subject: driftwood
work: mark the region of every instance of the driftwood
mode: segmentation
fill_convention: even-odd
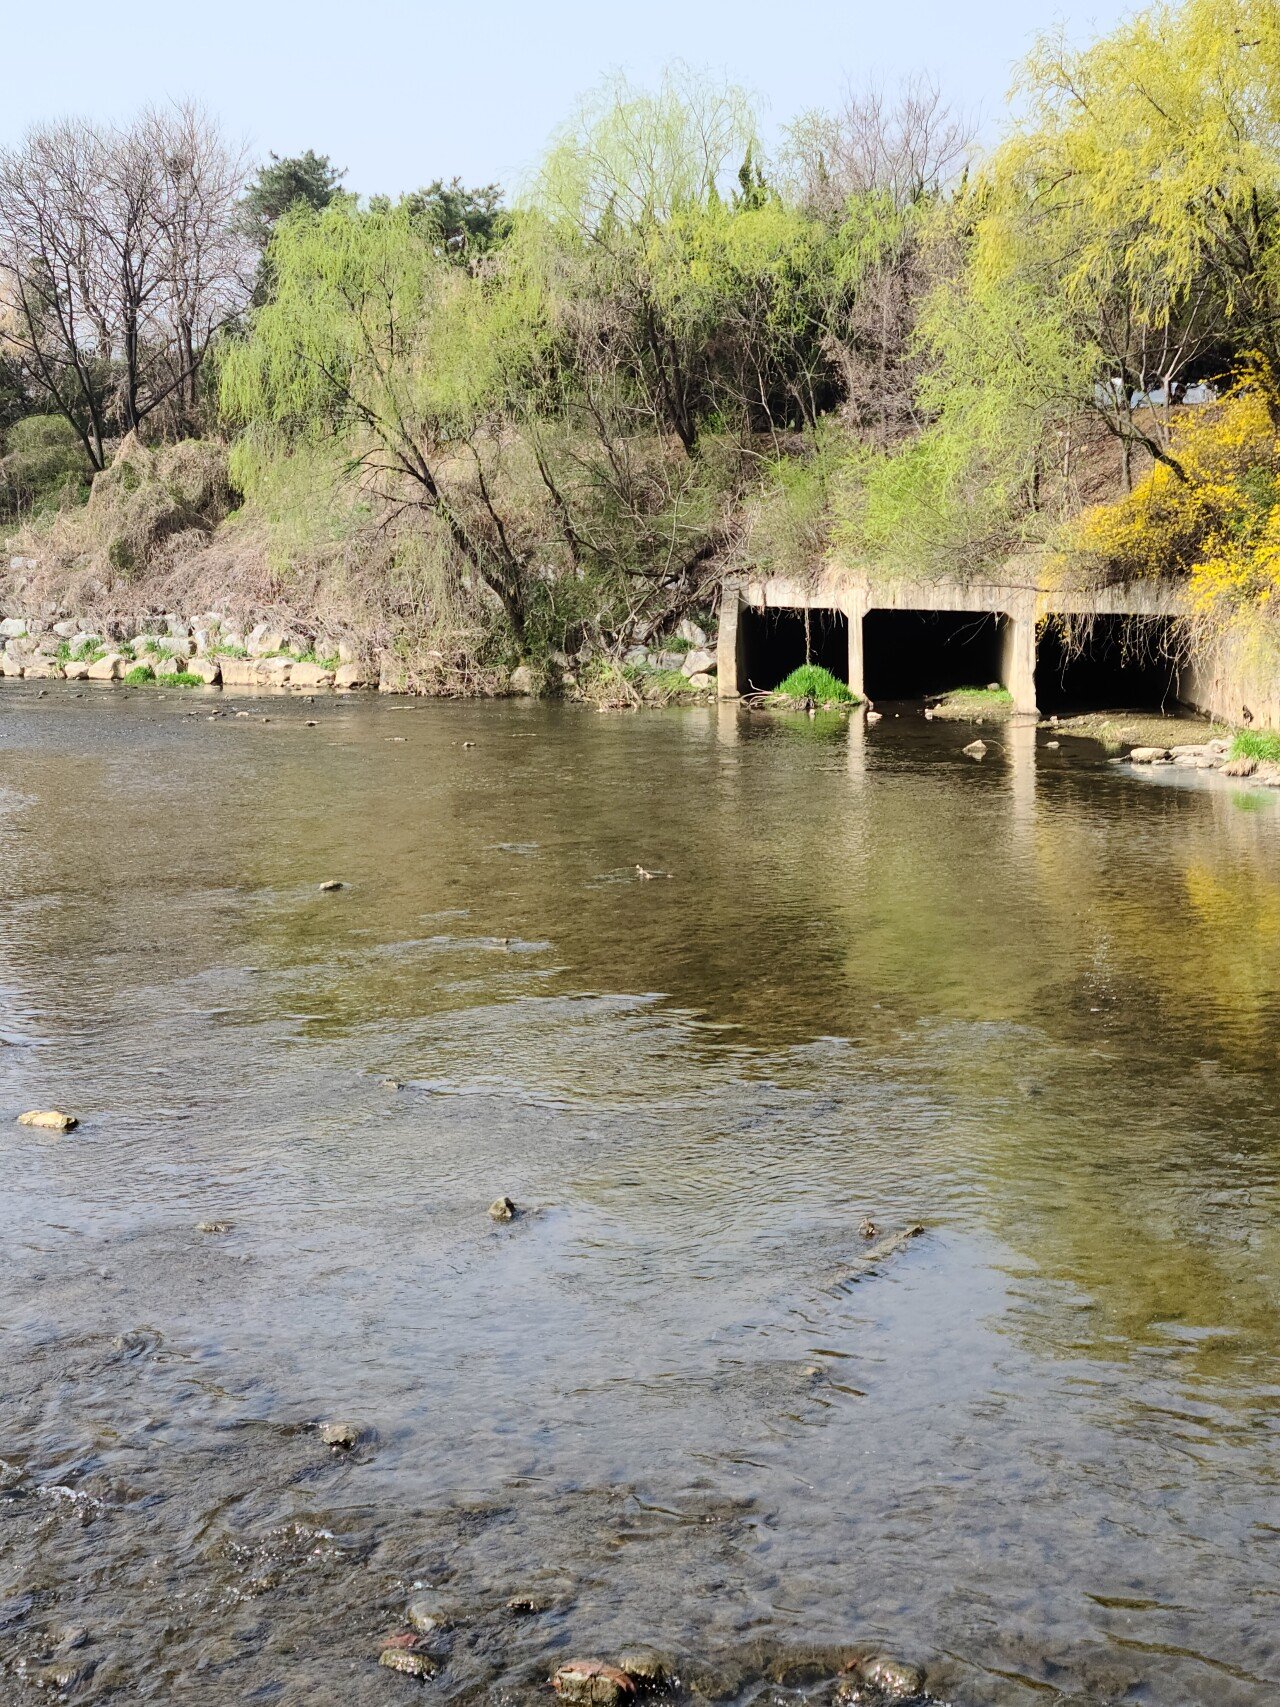
[[[839,1285],[852,1285],[877,1268],[885,1261],[925,1232],[923,1224],[912,1224],[882,1239],[855,1260],[849,1272],[842,1276]]]

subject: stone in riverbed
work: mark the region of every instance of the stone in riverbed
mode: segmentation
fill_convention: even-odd
[[[321,1425],[320,1436],[323,1443],[339,1451],[350,1451],[359,1443],[362,1432],[358,1424],[348,1420],[336,1420]]]
[[[406,1614],[408,1622],[417,1633],[428,1635],[445,1631],[451,1628],[456,1621],[456,1616],[437,1593],[427,1592],[417,1596],[408,1605]]]
[[[215,1219],[198,1222],[196,1230],[202,1234],[211,1235],[221,1235],[232,1231],[232,1223],[225,1220]]]
[[[656,1690],[665,1687],[671,1672],[671,1667],[662,1656],[649,1648],[627,1650],[618,1656],[618,1667],[640,1687]]]
[[[333,685],[336,689],[343,690],[357,689],[366,686],[368,681],[368,672],[363,666],[354,662],[341,663],[334,675]]]
[[[111,652],[88,667],[87,679],[94,681],[113,681],[119,679],[126,665],[124,657],[119,652]]]
[[[509,1196],[503,1195],[493,1201],[488,1210],[489,1217],[496,1222],[508,1222],[514,1219],[518,1213],[516,1205]]]
[[[1165,760],[1169,757],[1168,750],[1162,747],[1146,746],[1140,746],[1132,749],[1128,755],[1130,762],[1137,764],[1151,764]]]
[[[18,1116],[18,1123],[30,1127],[63,1132],[70,1130],[78,1125],[78,1118],[58,1110],[30,1110]]]
[[[320,892],[325,893],[330,893],[339,891],[345,888],[343,880],[326,880],[319,885]]]
[[[531,667],[526,664],[520,664],[512,671],[509,682],[509,690],[514,696],[533,697],[537,694],[536,678]]]
[[[551,1681],[561,1699],[581,1707],[613,1707],[636,1694],[636,1682],[624,1671],[603,1661],[592,1659],[576,1659],[568,1662],[556,1671]]]
[[[880,1698],[895,1701],[909,1700],[923,1693],[925,1682],[925,1674],[922,1668],[882,1654],[849,1659],[842,1668],[842,1672],[852,1675],[875,1690]]]
[[[90,666],[87,660],[70,660],[64,667],[64,674],[66,679],[71,681],[87,680]]]
[[[181,668],[186,672],[194,675],[207,685],[217,685],[221,680],[221,668],[216,658],[196,657],[184,661]]]
[[[409,1644],[419,1641],[415,1636],[407,1639],[397,1638],[383,1648],[379,1656],[379,1666],[422,1680],[434,1677],[440,1668],[440,1660],[425,1649]]]
[[[1253,775],[1257,768],[1257,760],[1247,756],[1241,756],[1231,760],[1221,767],[1221,774],[1228,777],[1237,778],[1245,778]]]
[[[988,750],[986,745],[982,740],[978,739],[965,746],[962,750],[965,755],[977,760],[981,760]]]

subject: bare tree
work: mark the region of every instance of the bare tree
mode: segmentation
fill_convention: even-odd
[[[20,147],[0,154],[0,335],[30,390],[73,425],[94,468],[103,468],[111,435],[137,430],[164,408],[184,428],[195,408],[199,370],[214,335],[248,300],[248,258],[233,215],[244,178],[244,157],[226,143],[213,122],[193,104],[148,110],[124,130],[73,119],[35,128]]]
[[[789,127],[785,161],[799,199],[816,214],[839,219],[852,199],[879,195],[898,210],[946,190],[965,171],[974,147],[974,128],[970,120],[947,105],[935,80],[918,73],[902,81],[892,98],[878,83],[848,92],[843,105],[833,113],[810,111]]]

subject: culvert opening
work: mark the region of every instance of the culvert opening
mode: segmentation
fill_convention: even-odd
[[[848,619],[843,613],[828,609],[810,609],[806,642],[806,611],[793,608],[774,608],[761,611],[748,609],[741,614],[742,674],[749,691],[772,691],[796,668],[808,662],[824,667],[842,682],[848,681]]]
[[[964,686],[984,686],[1001,681],[1003,635],[1007,619],[993,613],[946,611],[877,611],[869,611],[864,618],[864,678],[868,697],[873,700],[916,700]]]
[[[1036,696],[1040,711],[1056,713],[1120,709],[1173,710],[1177,705],[1181,628],[1174,618],[1102,615],[1044,624],[1037,637]]]

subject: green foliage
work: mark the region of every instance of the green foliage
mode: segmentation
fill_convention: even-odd
[[[808,704],[820,706],[852,705],[858,703],[857,697],[845,683],[821,666],[808,664],[796,667],[769,697],[773,702],[781,704]]]
[[[138,664],[127,672],[124,678],[127,685],[142,685],[150,683],[155,679],[153,668],[148,664]]]
[[[1244,757],[1280,763],[1280,735],[1274,732],[1250,731],[1239,731],[1233,739],[1230,756],[1234,758]]]
[[[283,157],[272,152],[244,193],[240,206],[241,226],[259,249],[265,249],[276,225],[282,217],[300,204],[314,211],[320,211],[329,205],[339,193],[345,171],[334,168],[330,158],[309,149],[299,156]]]
[[[71,501],[80,502],[87,496],[91,470],[82,444],[71,425],[60,415],[29,415],[11,425],[3,437],[3,454],[0,458],[0,514],[12,516],[26,510],[40,510]]]
[[[188,688],[199,687],[205,685],[203,677],[193,672],[183,670],[174,672],[157,673],[156,678],[157,684],[164,687]],[[127,679],[132,679],[133,671]]]
[[[503,241],[511,229],[511,217],[502,206],[502,191],[499,185],[491,184],[473,189],[465,187],[457,176],[447,183],[437,178],[429,185],[402,198],[401,207],[428,235],[437,252],[456,263],[468,263]],[[392,204],[384,198],[373,198],[370,204],[373,208],[389,210]]]

